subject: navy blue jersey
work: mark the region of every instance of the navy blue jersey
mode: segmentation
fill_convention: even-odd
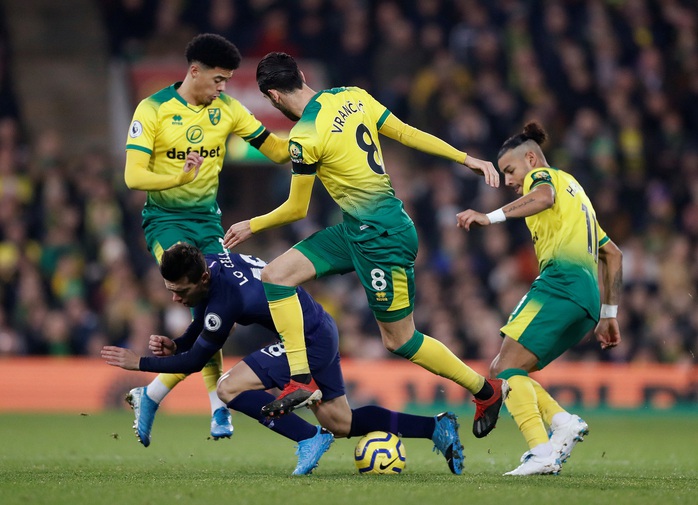
[[[224,344],[235,324],[248,325],[257,324],[276,332],[261,280],[261,270],[267,264],[262,260],[248,255],[222,253],[205,256],[211,275],[208,297],[193,309],[194,318],[184,334],[175,340],[177,346],[176,355],[164,358],[154,357],[141,357],[139,370],[155,372],[182,373],[191,373],[201,370],[206,363]],[[298,286],[297,291],[303,312],[306,347],[310,347],[316,338],[323,338],[317,332],[326,317],[330,317],[318,303],[302,288]]]

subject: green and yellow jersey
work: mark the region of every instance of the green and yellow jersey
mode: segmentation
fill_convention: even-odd
[[[158,174],[171,175],[173,180],[180,176],[188,153],[196,149],[204,158],[199,174],[193,181],[167,189],[147,192],[147,199],[143,212],[144,219],[182,219],[183,213],[203,219],[209,218],[220,219],[220,211],[216,200],[219,183],[219,174],[222,168],[226,151],[226,142],[231,132],[254,144],[255,139],[264,140],[267,130],[245,107],[232,97],[223,93],[208,106],[191,106],[176,91],[181,83],[176,83],[141,101],[135,111],[128,135],[126,149],[139,151],[150,155],[148,170]]]
[[[307,104],[300,119],[290,132],[289,147],[294,174],[316,174],[331,196],[342,210],[349,240],[362,241],[384,233],[395,233],[413,225],[401,202],[395,195],[389,176],[385,170],[378,132],[391,113],[363,89],[353,87],[343,87],[321,91]]]
[[[599,308],[598,271],[598,249],[608,242],[609,238],[597,222],[595,211],[588,197],[581,186],[572,175],[554,168],[545,167],[534,169],[527,174],[523,183],[523,194],[526,194],[543,183],[552,186],[555,192],[555,202],[552,207],[525,219],[533,240],[542,280],[552,289],[582,305],[589,313],[597,317]]]

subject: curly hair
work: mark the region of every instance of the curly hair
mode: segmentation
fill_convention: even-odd
[[[191,40],[186,47],[185,54],[188,63],[197,62],[211,68],[217,67],[228,70],[235,70],[240,66],[241,60],[241,56],[237,47],[232,43],[220,35],[208,33],[198,35]]]

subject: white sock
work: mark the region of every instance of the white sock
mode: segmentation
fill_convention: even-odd
[[[549,441],[538,445],[531,449],[530,452],[537,456],[549,456],[552,452],[552,445]]]
[[[211,407],[212,414],[218,409],[222,407],[227,408],[226,404],[221,401],[218,396],[216,391],[211,391],[213,392],[209,392],[209,396]]]
[[[553,429],[567,423],[572,419],[572,415],[567,412],[559,412],[554,415],[551,421],[551,425]]]
[[[155,402],[159,404],[164,398],[171,390],[160,381],[157,376],[147,387],[146,393],[149,398]]]

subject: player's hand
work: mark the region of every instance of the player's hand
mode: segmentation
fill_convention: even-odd
[[[500,186],[500,180],[499,173],[495,168],[492,162],[478,159],[468,155],[465,160],[464,165],[469,168],[474,172],[485,177],[485,181],[487,185],[496,188]]]
[[[127,370],[139,370],[140,357],[131,350],[114,346],[104,346],[101,351],[101,356],[107,364],[120,367]]]
[[[457,214],[457,226],[466,230],[469,231],[472,225],[487,226],[491,224],[489,218],[484,214],[471,209],[469,209],[464,211]]]
[[[240,244],[250,238],[253,234],[250,225],[250,219],[233,224],[227,231],[225,235],[223,244],[225,248],[230,249]]]
[[[204,159],[197,151],[191,151],[187,156],[183,169],[183,173],[188,175],[185,178],[186,183],[193,181],[198,175],[199,171]]]
[[[171,339],[165,336],[157,335],[151,335],[149,341],[149,348],[154,355],[159,357],[163,357],[170,356],[174,355],[177,347],[175,342]]]
[[[620,330],[618,322],[616,318],[601,318],[594,331],[596,337],[599,342],[602,349],[607,349],[615,347],[621,342]]]

